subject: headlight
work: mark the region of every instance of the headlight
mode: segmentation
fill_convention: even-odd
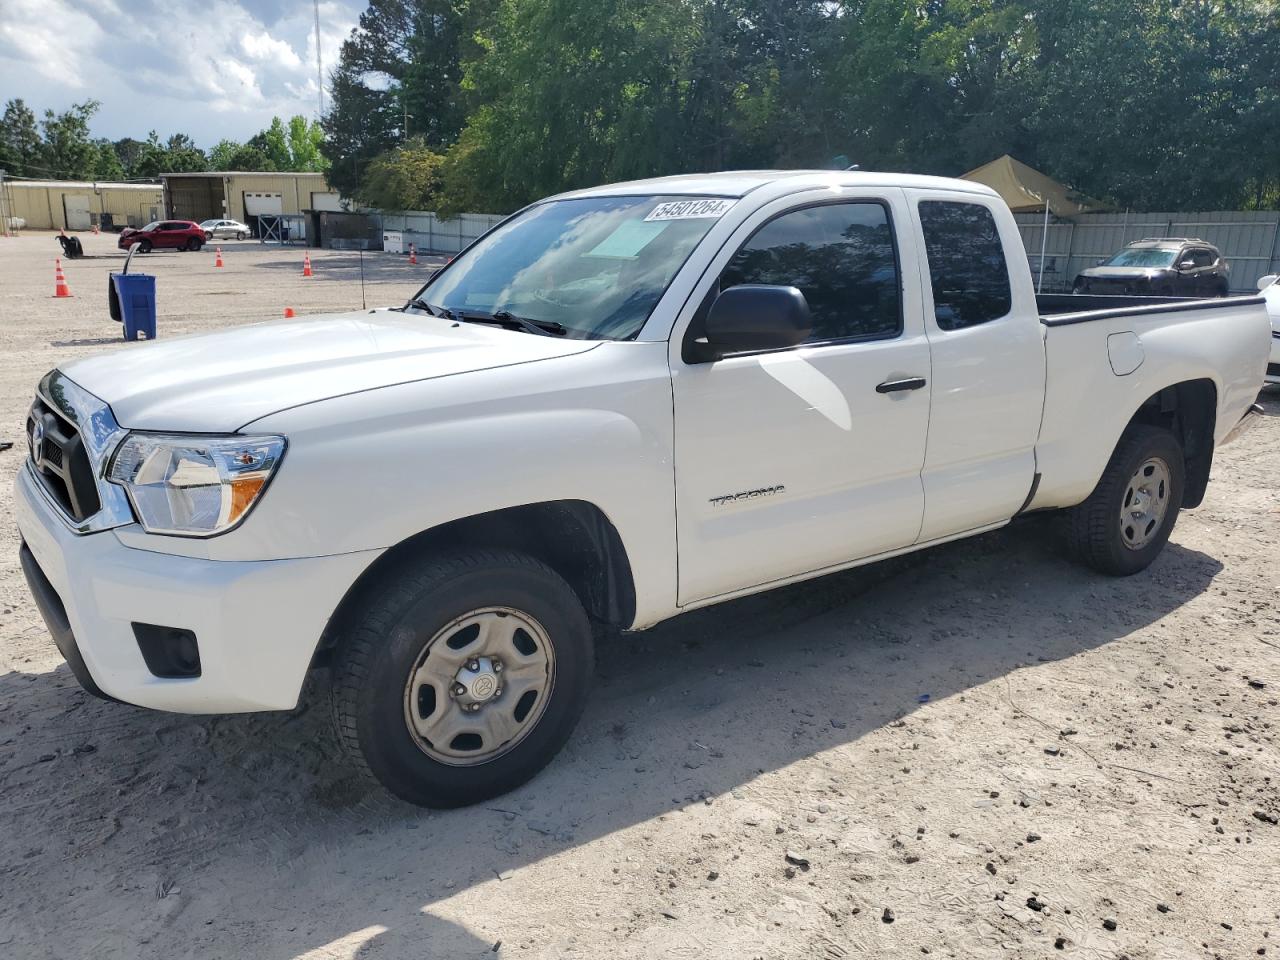
[[[108,474],[109,481],[124,486],[140,524],[150,533],[205,537],[227,531],[244,519],[278,466],[286,446],[283,436],[215,436],[130,433],[116,450]]]

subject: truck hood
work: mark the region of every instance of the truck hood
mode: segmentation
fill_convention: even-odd
[[[1096,266],[1082,271],[1081,275],[1088,278],[1107,279],[1143,280],[1156,278],[1173,272],[1171,268],[1145,267],[1113,267]]]
[[[591,350],[597,342],[536,335],[483,325],[459,323],[426,315],[379,310],[277,321],[138,345],[61,366],[66,375],[110,406],[117,421],[126,428],[182,432],[230,432],[273,412],[323,399],[387,386],[566,356]]]

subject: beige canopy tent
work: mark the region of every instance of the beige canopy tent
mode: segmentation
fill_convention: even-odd
[[[1046,209],[1055,216],[1068,219],[1077,215],[1104,209],[1104,205],[1080,193],[1006,154],[963,175],[962,179],[973,181],[992,187],[1010,207],[1013,212],[1040,212]]]
[[[1037,293],[1042,287],[1050,213],[1065,220],[1084,213],[1104,210],[1104,205],[1076,191],[1006,154],[963,175],[962,179],[984,184],[994,189],[1015,213],[1043,211],[1044,217],[1042,232]]]

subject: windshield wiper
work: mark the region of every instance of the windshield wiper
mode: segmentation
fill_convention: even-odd
[[[470,322],[498,325],[510,329],[518,329],[530,333],[541,335],[562,336],[567,333],[567,328],[555,321],[535,320],[513,314],[505,310],[499,310],[490,314],[454,312],[454,318]]]
[[[424,310],[434,316],[441,317],[454,320],[458,319],[451,310],[434,305],[417,297],[411,297],[401,309],[402,311],[410,306]]]
[[[418,297],[413,297],[406,304],[406,308],[412,306],[426,311],[434,316],[449,319],[455,322],[468,322],[497,325],[510,329],[518,329],[535,334],[564,336],[567,332],[567,328],[555,321],[535,320],[516,315],[506,310],[499,310],[492,313],[465,312],[432,304]]]

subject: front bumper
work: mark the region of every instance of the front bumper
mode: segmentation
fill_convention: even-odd
[[[72,532],[53,511],[26,464],[18,472],[15,500],[18,527],[24,544],[22,558],[37,603],[75,676],[92,693],[150,708],[187,713],[218,713],[294,708],[320,636],[337,604],[379,551],[280,561],[212,561],[125,547],[114,530],[82,535]],[[199,646],[201,675],[173,680],[154,676],[148,668],[133,632],[134,622],[193,630]]]

